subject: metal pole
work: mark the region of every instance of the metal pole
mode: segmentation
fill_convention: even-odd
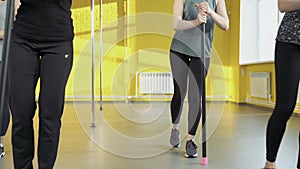
[[[207,165],[208,163],[207,151],[206,140],[206,84],[205,78],[206,74],[205,63],[205,39],[206,41],[205,32],[205,25],[203,22],[202,27],[202,58],[203,66],[201,66],[201,68],[203,72],[203,80],[202,103],[202,155],[201,164],[203,165]]]
[[[96,127],[95,122],[95,100],[94,81],[95,83],[94,74],[95,74],[94,69],[95,52],[95,41],[94,37],[95,29],[95,19],[94,21],[95,15],[94,7],[95,5],[95,1],[93,0],[91,2],[91,32],[92,48],[91,46],[92,54],[92,87],[91,92],[92,98],[92,122],[91,127]]]
[[[4,106],[8,106],[9,105],[4,105],[5,95],[7,91],[6,92],[7,78],[8,60],[10,44],[11,36],[11,32],[14,16],[14,0],[8,0],[6,8],[6,17],[4,33],[3,47],[2,56],[1,66],[0,73],[0,97],[1,95],[0,102],[0,122],[2,122],[2,119],[4,110]]]
[[[7,91],[6,92],[8,65],[8,61],[10,44],[11,36],[11,32],[14,16],[14,5],[15,1],[13,0],[9,0],[7,1],[6,12],[6,16],[4,32],[3,49],[1,56],[2,56],[2,60],[0,64],[1,69],[0,70],[0,97],[1,95],[0,102],[0,123],[2,123],[3,114],[4,110],[4,107],[9,105],[4,105],[5,95]]]
[[[103,10],[102,6],[103,4],[103,0],[100,0],[100,111],[104,110],[103,109],[103,99],[102,94],[103,96],[102,89],[102,71],[103,55],[103,17],[102,19],[103,14]]]

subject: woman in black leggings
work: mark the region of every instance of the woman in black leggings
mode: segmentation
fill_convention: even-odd
[[[35,148],[33,120],[37,107],[39,112],[39,122],[37,147],[38,169],[53,169],[56,160],[59,142],[61,123],[61,118],[63,113],[64,107],[65,87],[72,67],[73,59],[73,22],[71,16],[71,8],[72,0],[21,0],[21,5],[18,11],[12,32],[10,53],[8,61],[8,77],[10,92],[10,105],[12,116],[12,141],[14,169],[33,169],[32,161],[35,155]],[[40,86],[38,102],[38,107],[36,103],[36,90],[38,79],[40,82]]]
[[[285,131],[287,122],[291,116],[294,110],[296,104],[297,96],[297,92],[299,84],[300,76],[300,31],[300,0],[278,0],[279,8],[281,12],[286,12],[279,29],[278,34],[276,39],[275,56],[276,85],[276,104],[273,112],[269,120],[267,128],[267,136],[266,140],[267,146],[267,150],[265,168],[263,169],[276,169],[275,162],[279,147]],[[300,156],[299,154],[297,168],[300,169]],[[300,134],[299,136],[299,144],[300,142]]]
[[[8,91],[8,85],[6,85],[6,90],[4,98],[4,110],[2,113],[2,120],[0,123],[1,128],[0,133],[0,158],[4,157],[5,153],[4,151],[4,147],[3,140],[4,142],[4,137],[7,131],[10,119],[10,115],[8,101],[9,94]],[[7,4],[5,0],[0,0],[0,56],[1,56],[0,60],[0,64],[2,64],[2,54],[3,46],[4,32],[5,22],[6,12],[6,8]],[[16,0],[15,7],[15,15],[20,4]]]
[[[2,113],[2,121],[0,121],[1,130],[0,133],[0,158],[4,157],[5,154],[4,149],[3,140],[5,135],[7,131],[8,125],[9,125],[10,115],[8,107],[8,94],[6,91],[4,99],[4,110]],[[0,64],[2,64],[2,50],[3,46],[4,30],[5,19],[6,9],[6,2],[1,0],[0,1],[0,56],[1,56],[0,60]]]

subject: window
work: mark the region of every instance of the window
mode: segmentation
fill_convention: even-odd
[[[257,63],[272,62],[274,61],[275,40],[277,33],[278,27],[282,18],[282,14],[278,10],[277,3],[273,0],[241,0],[240,7],[240,63],[241,65]]]

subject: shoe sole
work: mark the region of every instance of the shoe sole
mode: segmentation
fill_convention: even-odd
[[[0,158],[3,158],[5,156],[5,152],[3,152],[0,154]]]
[[[180,143],[176,145],[170,145],[174,148],[178,148],[182,145]]]
[[[194,158],[198,157],[198,153],[197,153],[193,155],[189,155],[185,153],[185,157],[188,158]]]

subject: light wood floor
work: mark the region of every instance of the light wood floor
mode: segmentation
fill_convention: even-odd
[[[188,159],[184,158],[184,152],[185,138],[187,131],[187,104],[184,108],[180,125],[182,144],[181,148],[175,149],[171,148],[168,143],[170,131],[170,116],[169,103],[165,102],[134,102],[122,103],[104,102],[102,112],[98,111],[99,107],[96,107],[95,120],[96,128],[91,128],[91,107],[90,103],[76,103],[68,102],[65,107],[65,111],[62,120],[61,138],[57,160],[54,168],[59,169],[176,169],[259,169],[263,166],[265,153],[265,129],[267,121],[272,109],[258,107],[247,105],[241,105],[232,103],[216,102],[208,103],[208,127],[207,131],[208,141],[208,152],[209,164],[205,166],[200,165],[201,155],[201,127],[199,127],[198,134],[196,140],[199,147],[199,157],[194,159]],[[293,116],[289,122],[285,136],[282,143],[278,157],[278,167],[281,169],[295,169],[297,156],[300,118]],[[10,139],[11,135],[10,128],[5,138],[5,144],[6,156],[0,160],[0,169],[13,169],[12,160],[12,155]],[[37,133],[37,116],[35,119],[35,128]],[[36,157],[33,162],[36,169],[37,169]]]

